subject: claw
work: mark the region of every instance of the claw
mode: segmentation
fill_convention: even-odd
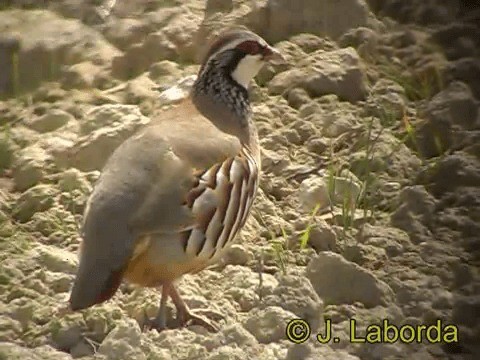
[[[179,317],[180,324],[185,327],[189,325],[197,325],[201,326],[205,328],[210,332],[217,332],[219,331],[219,327],[212,322],[206,318],[196,314],[191,311],[187,309],[187,311],[182,313],[179,313],[178,317]]]

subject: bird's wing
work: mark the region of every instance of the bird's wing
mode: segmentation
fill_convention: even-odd
[[[187,102],[174,109],[165,113],[163,117],[127,140],[115,151],[107,162],[87,204],[82,232],[83,240],[79,268],[70,299],[71,309],[81,309],[109,299],[115,292],[121,281],[123,273],[134,250],[136,240],[144,234],[154,232],[178,232],[193,226],[195,220],[190,209],[185,205],[188,201],[188,194],[198,181],[196,174],[204,172],[240,152],[241,146],[237,138],[221,132],[198,112]]]

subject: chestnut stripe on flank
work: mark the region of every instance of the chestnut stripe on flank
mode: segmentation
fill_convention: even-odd
[[[187,250],[189,239],[192,232],[192,229],[185,231],[180,234],[181,236],[181,240],[184,252],[188,251]]]
[[[238,204],[237,213],[235,217],[235,222],[234,220],[233,225],[229,235],[226,240],[222,245],[222,247],[225,247],[228,243],[232,241],[238,231],[240,227],[240,223],[243,216],[244,211],[246,210],[245,207],[245,200],[248,199],[247,193],[247,189],[248,179],[243,179],[241,187],[239,203]]]
[[[216,212],[216,208],[210,208],[212,209],[208,209],[208,211],[204,211],[204,213],[200,214],[202,216],[199,218],[200,222],[198,228],[198,230],[202,232],[204,235],[202,240],[198,245],[197,249],[196,250],[196,255],[198,256],[203,249],[207,240],[207,230]]]
[[[201,186],[197,186],[199,187],[194,188],[187,194],[186,201],[186,205],[190,208],[192,208],[196,200],[205,192],[206,188],[207,187]]]
[[[223,241],[216,243],[220,248],[223,247],[223,243],[227,242],[231,235],[233,228],[239,209],[240,201],[242,186],[242,182],[237,180],[234,184],[234,188],[233,188],[227,210],[227,213],[225,219],[225,227],[221,237]]]

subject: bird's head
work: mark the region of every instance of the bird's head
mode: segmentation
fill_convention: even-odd
[[[210,68],[220,69],[226,75],[231,77],[236,83],[247,89],[250,82],[258,73],[265,63],[269,62],[278,63],[283,62],[284,59],[280,52],[271,46],[262,38],[249,30],[232,30],[224,33],[217,37],[210,47],[205,57],[199,72],[200,77]]]

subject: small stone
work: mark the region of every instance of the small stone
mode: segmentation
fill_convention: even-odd
[[[266,344],[279,341],[285,339],[285,325],[291,320],[296,318],[296,315],[277,306],[270,306],[264,309],[254,309],[249,315],[248,319],[244,322],[244,326],[249,332],[253,334],[258,341]]]
[[[71,288],[73,281],[73,275],[63,273],[47,271],[47,275],[46,282],[50,290],[56,293],[63,293],[68,292]]]
[[[239,244],[232,244],[225,254],[224,259],[225,263],[233,265],[245,265],[253,259],[253,254],[249,251],[243,246]]]
[[[308,245],[310,246],[318,252],[323,251],[332,251],[336,250],[336,246],[337,236],[331,227],[326,221],[322,220],[317,220],[311,229],[309,235]]]
[[[409,236],[407,233],[397,228],[387,227],[373,226],[369,224],[365,224],[359,237],[359,242],[377,247],[385,250],[387,255],[390,257],[394,257],[403,253],[408,247],[411,244]]]
[[[147,359],[140,349],[142,334],[136,321],[132,319],[126,319],[122,319],[112,331],[106,337],[98,349],[98,353],[104,355],[109,359],[124,359],[128,358],[143,359]]]
[[[64,192],[70,192],[74,190],[80,190],[83,192],[87,193],[91,191],[91,187],[89,183],[82,172],[75,168],[71,168],[61,173],[58,184],[59,188]]]
[[[16,155],[15,154],[16,146],[8,135],[6,131],[0,134],[0,174],[6,169],[10,167],[12,164]]]
[[[51,132],[61,127],[69,122],[75,118],[70,114],[62,110],[58,109],[52,109],[45,114],[33,120],[28,125],[33,129],[41,133]]]
[[[386,304],[393,299],[393,292],[388,285],[378,279],[370,272],[354,263],[348,261],[338,254],[330,252],[322,252],[312,259],[307,268],[306,274],[320,297],[326,302],[333,304],[352,304],[358,301],[363,304],[368,308]],[[342,278],[342,282],[337,280]]]
[[[82,357],[89,356],[93,355],[95,353],[95,349],[93,345],[84,340],[82,340],[79,342],[70,349],[70,353],[71,355],[74,359]]]
[[[149,76],[154,80],[164,77],[169,76],[180,77],[181,71],[178,64],[172,61],[164,60],[151,65],[149,71]]]
[[[24,191],[39,183],[46,175],[47,162],[51,159],[50,155],[44,150],[38,146],[33,145],[22,149],[18,155],[12,166],[15,188],[19,191]]]
[[[94,87],[94,83],[96,78],[101,72],[101,68],[89,61],[84,62],[72,65],[63,71],[61,80],[62,86],[66,89],[89,89]]]
[[[213,352],[208,356],[207,360],[241,360],[245,359],[245,351],[241,349],[236,347],[232,348],[232,347],[223,346],[213,350]]]
[[[53,341],[55,344],[55,346],[61,350],[68,352],[70,351],[70,349],[80,342],[82,338],[82,330],[80,326],[76,324],[72,324],[71,326],[64,328],[60,329],[58,332],[53,335]]]
[[[18,200],[13,210],[13,214],[14,218],[22,222],[27,222],[37,212],[41,212],[46,210],[53,206],[54,202],[54,196],[57,195],[57,190],[50,185],[41,184],[31,188],[23,193]]]
[[[318,296],[309,280],[303,276],[289,275],[279,277],[279,284],[274,290],[272,294],[265,297],[262,305],[269,306],[279,306],[285,310],[289,311],[295,314],[298,318],[302,318],[308,322],[312,329],[317,329],[321,321],[324,305],[322,300]]]
[[[306,144],[307,148],[309,151],[319,155],[323,154],[328,147],[328,144],[324,139],[316,137],[312,137],[312,138],[308,140]]]
[[[50,271],[71,274],[75,274],[77,270],[77,260],[75,255],[68,251],[59,248],[55,246],[46,245],[38,244],[32,252],[33,257],[36,258],[39,263]]]
[[[238,323],[233,323],[235,324],[229,325],[222,329],[222,334],[224,338],[223,342],[225,345],[234,344],[238,346],[243,347],[256,346],[257,342],[254,336]]]
[[[311,101],[311,99],[307,91],[302,88],[295,88],[288,91],[287,98],[288,104],[292,107],[296,109],[298,109],[303,105]]]
[[[268,86],[269,93],[276,95],[282,94],[285,90],[299,87],[304,89],[312,96],[317,97],[329,94],[335,94],[341,99],[354,103],[361,100],[365,99],[367,93],[365,73],[358,53],[352,48],[346,48],[327,52],[322,50],[312,53],[305,59],[299,62],[296,67],[276,75],[270,82]]]
[[[326,176],[321,177],[317,176],[309,177],[301,182],[299,192],[299,199],[304,209],[309,212],[312,212],[315,208],[324,209],[330,206],[332,202],[335,204],[341,204],[345,203],[354,206],[361,191],[361,187],[360,182],[356,176],[352,174],[348,174],[348,177],[344,176],[333,176],[330,178]]]

